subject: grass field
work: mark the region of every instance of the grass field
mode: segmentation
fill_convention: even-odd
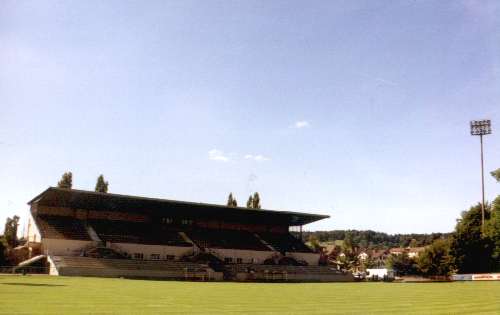
[[[373,314],[401,313],[408,314],[500,314],[500,282],[424,283],[353,283],[299,284],[253,283],[212,283],[89,278],[37,276],[6,276],[0,276],[0,314],[143,314],[178,313],[215,314],[219,313],[318,314]]]

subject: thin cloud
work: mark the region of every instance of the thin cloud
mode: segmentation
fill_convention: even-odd
[[[390,86],[395,87],[399,86],[398,82],[396,82],[385,77],[379,76],[375,76],[368,73],[360,72],[356,72],[357,75],[361,76],[366,79],[372,81],[378,86]]]
[[[309,125],[311,124],[307,121],[297,121],[296,123],[295,121],[294,128],[295,128],[299,129],[307,127],[311,126]]]
[[[377,77],[376,79],[375,77],[375,81],[379,84],[394,86],[395,86],[399,85],[395,82],[381,77]]]
[[[253,160],[259,162],[268,161],[271,159],[269,158],[259,154],[257,155],[248,154],[243,157],[248,160]]]
[[[226,157],[222,151],[215,149],[213,149],[208,152],[209,159],[215,161],[228,162],[229,160],[229,158],[227,156]]]

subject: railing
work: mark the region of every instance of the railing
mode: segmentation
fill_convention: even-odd
[[[115,244],[115,243],[110,242],[106,242],[106,247],[112,250],[125,257],[128,257],[129,254],[120,246]]]
[[[272,246],[272,245],[265,240],[260,237],[257,233],[253,233],[253,234],[257,239],[271,250],[276,252],[280,252]]]
[[[212,249],[208,248],[205,248],[206,252],[212,255],[223,262],[224,261],[224,257],[223,257],[216,251]]]
[[[211,280],[209,272],[205,269],[204,270],[200,269],[196,269],[190,270],[190,268],[186,267],[184,269],[183,267],[184,273],[184,279],[187,280],[196,280],[207,281]]]

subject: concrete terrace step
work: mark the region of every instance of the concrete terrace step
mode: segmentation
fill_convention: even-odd
[[[160,278],[183,279],[220,280],[223,274],[215,272],[206,265],[187,262],[167,261],[145,261],[125,259],[110,259],[94,258],[74,256],[52,256],[51,258],[57,270],[57,274],[67,276],[87,276],[112,277]]]
[[[324,266],[299,266],[277,265],[267,265],[245,264],[236,264],[234,265],[226,265],[226,268],[234,270],[236,272],[247,272],[247,270],[251,270],[255,272],[282,272],[300,274],[341,274],[341,272],[332,267]]]
[[[185,270],[186,268],[189,270],[194,270],[207,271],[208,266],[200,264],[185,262],[159,261],[129,260],[131,259],[111,259],[70,256],[54,256],[53,259],[54,263],[59,267],[81,267],[104,268],[129,269],[134,270],[134,269],[153,270]]]

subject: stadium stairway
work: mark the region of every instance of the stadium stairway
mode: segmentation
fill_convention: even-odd
[[[185,232],[180,231],[179,234],[183,240],[187,243],[191,243],[192,245],[196,247],[197,245],[189,238]]]
[[[89,236],[92,241],[96,242],[99,246],[103,246],[104,243],[103,242],[99,237],[95,230],[94,231],[93,227],[88,224],[85,227]]]
[[[29,266],[30,265],[42,259],[46,258],[46,256],[44,255],[38,255],[36,256],[31,258],[24,261],[20,263],[19,263],[17,267]]]
[[[14,274],[17,270],[22,269],[26,270],[26,269],[30,270],[30,267],[35,269],[36,273],[42,273],[46,272],[44,268],[39,266],[45,266],[46,264],[46,255],[38,255],[31,258],[25,260],[21,262],[16,266],[11,269]]]
[[[256,233],[252,234],[262,243],[266,246],[271,250],[277,252],[279,251],[273,247],[273,246],[263,239]]]
[[[122,254],[116,251],[112,248],[107,247],[103,246],[96,246],[91,248],[90,248],[85,252],[83,256],[87,257],[96,258],[104,258],[117,259],[121,259],[125,258]]]
[[[233,275],[225,267],[223,260],[218,256],[216,252],[204,249],[199,251],[192,255],[185,256],[180,260],[188,262],[194,262],[200,264],[205,264],[209,266],[213,271],[222,273],[224,280],[233,280]]]

